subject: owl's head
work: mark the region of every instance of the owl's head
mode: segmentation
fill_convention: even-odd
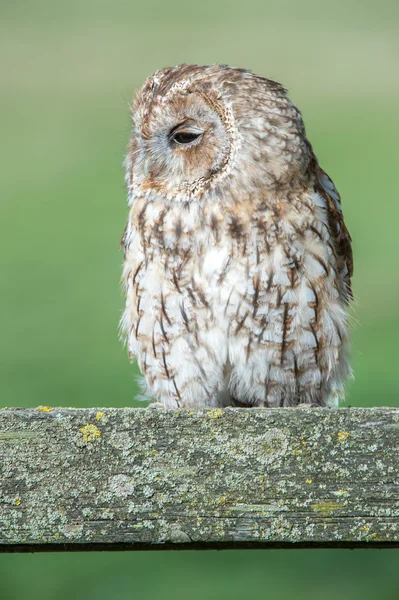
[[[251,193],[253,187],[281,185],[297,172],[299,177],[305,173],[309,162],[309,150],[300,113],[290,102],[283,87],[279,84],[243,70],[220,65],[206,67],[194,65],[183,65],[158,71],[146,81],[133,102],[133,130],[126,162],[127,178],[130,195],[161,196],[177,200],[190,200],[212,190],[223,194],[223,188],[235,179]]]

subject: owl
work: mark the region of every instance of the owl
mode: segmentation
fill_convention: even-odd
[[[125,163],[130,211],[122,242],[125,253],[123,275],[127,303],[121,320],[121,332],[126,339],[130,357],[135,357],[144,377],[147,395],[166,408],[205,406],[222,407],[292,407],[300,405],[332,406],[343,394],[345,380],[351,373],[348,357],[348,325],[347,308],[351,298],[352,254],[350,236],[344,222],[339,195],[330,177],[321,169],[305,133],[302,117],[280,84],[243,69],[223,65],[201,66],[188,64],[160,70],[147,79],[133,101],[133,128]]]

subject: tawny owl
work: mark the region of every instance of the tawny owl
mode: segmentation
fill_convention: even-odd
[[[347,309],[351,296],[352,257],[350,236],[344,224],[339,195],[328,175],[321,169],[307,139],[301,115],[280,84],[241,69],[220,65],[209,66],[183,65],[158,71],[145,82],[133,104],[133,130],[125,164],[130,212],[122,242],[125,252],[123,279],[126,291],[126,305],[120,326],[128,342],[130,356],[135,356],[146,381],[148,395],[169,408],[201,406],[295,406],[299,404],[332,405],[342,394],[344,381],[349,376]]]

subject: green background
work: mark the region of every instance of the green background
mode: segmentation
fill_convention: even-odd
[[[303,112],[308,134],[323,168],[331,175],[342,195],[346,220],[354,241],[355,254],[353,352],[355,379],[348,387],[347,403],[354,406],[399,405],[397,357],[399,280],[397,243],[398,199],[399,3],[391,0],[284,1],[244,0],[209,1],[58,0],[0,1],[0,55],[1,59],[0,142],[1,193],[0,198],[0,381],[3,406],[135,406],[135,373],[118,338],[117,328],[123,302],[119,282],[122,258],[118,246],[127,215],[122,163],[130,126],[128,104],[133,92],[151,72],[163,66],[185,62],[221,62],[246,67],[284,83]],[[148,598],[181,599],[295,598],[300,599],[366,598],[395,599],[399,598],[399,555],[397,551],[308,551],[257,551],[0,555],[0,599],[44,600]]]

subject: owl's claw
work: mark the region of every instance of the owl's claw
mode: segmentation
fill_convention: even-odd
[[[153,402],[149,404],[148,409],[166,409],[166,407],[163,403],[159,402]]]

